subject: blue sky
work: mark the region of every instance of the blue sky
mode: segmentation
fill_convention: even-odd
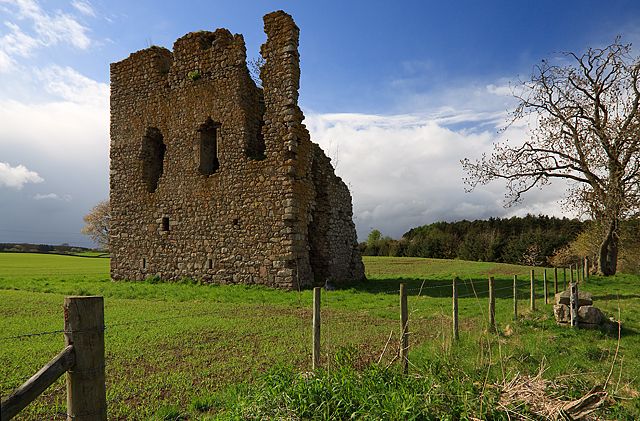
[[[469,219],[532,213],[571,214],[559,201],[566,186],[559,184],[530,194],[518,207],[504,209],[502,185],[492,185],[465,194],[459,160],[488,152],[496,140],[522,141],[527,135],[526,125],[516,125],[506,132],[498,133],[514,103],[509,94],[509,83],[528,76],[534,64],[561,51],[581,51],[590,46],[605,46],[619,34],[627,42],[640,42],[640,2],[628,1],[439,1],[319,1],[203,1],[173,2],[84,0],[62,1],[0,0],[0,242],[28,242],[90,244],[80,233],[83,215],[98,201],[108,196],[109,64],[151,44],[171,48],[173,41],[187,32],[225,27],[245,37],[248,58],[256,57],[265,37],[262,28],[262,15],[278,8],[292,14],[301,30],[300,46],[302,70],[300,100],[312,137],[332,157],[337,172],[352,189],[356,225],[361,239],[374,227],[396,238],[414,226],[441,220]]]

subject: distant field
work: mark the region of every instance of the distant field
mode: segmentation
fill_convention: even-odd
[[[29,377],[60,350],[64,341],[61,334],[8,339],[18,335],[59,330],[62,326],[61,304],[65,295],[105,295],[108,419],[177,419],[160,415],[164,407],[176,408],[184,419],[225,419],[225,406],[197,404],[239,383],[251,383],[273,365],[290,364],[298,371],[310,370],[311,291],[287,292],[247,286],[203,286],[195,284],[153,284],[142,282],[111,282],[108,273],[109,259],[35,254],[0,253],[0,393],[4,396]],[[472,383],[497,384],[518,374],[535,374],[544,366],[544,377],[570,383],[565,392],[577,398],[595,384],[602,384],[611,370],[618,338],[596,331],[575,331],[555,326],[550,305],[543,305],[541,280],[537,284],[539,310],[531,314],[528,310],[528,268],[514,265],[429,259],[369,257],[364,259],[369,282],[343,290],[323,292],[323,366],[332,367],[336,355],[348,349],[357,356],[356,366],[363,367],[378,361],[391,333],[392,338],[380,364],[391,362],[398,343],[398,287],[404,281],[409,289],[412,372],[418,373],[427,367],[449,367]],[[617,398],[606,414],[610,418],[640,418],[640,336],[640,277],[620,275],[611,279],[593,278],[583,289],[593,292],[596,305],[612,316],[620,312],[625,327],[608,389]],[[24,412],[23,419],[53,419],[65,411],[64,382],[60,380]],[[450,279],[458,275],[462,281],[460,295],[461,339],[457,344],[451,341],[451,314]],[[498,335],[486,334],[487,292],[486,279],[489,274],[496,277]],[[520,321],[512,322],[511,280],[514,274],[520,278]]]

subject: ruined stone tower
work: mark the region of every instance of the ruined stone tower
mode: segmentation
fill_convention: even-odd
[[[243,37],[223,29],[190,33],[175,42],[173,52],[157,46],[131,54],[127,59],[111,65],[111,274],[113,279],[141,280],[153,274],[167,280],[189,277],[205,282],[260,284],[290,289],[320,284],[329,277],[337,283],[363,279],[364,273],[352,217],[351,196],[344,182],[336,176],[328,158],[317,144],[312,143],[297,102],[299,82],[298,28],[289,14],[279,11],[263,17],[267,40],[260,50],[265,62],[261,70],[262,89],[256,87],[248,71]]]

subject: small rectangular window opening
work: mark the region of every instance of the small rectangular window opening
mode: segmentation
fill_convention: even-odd
[[[142,269],[146,269],[147,265],[147,263],[146,258],[142,258]]]
[[[207,268],[210,269],[208,270],[213,269],[213,261],[210,257],[208,260],[207,258]]]
[[[169,217],[163,217],[162,220],[162,231],[166,231],[165,232],[170,230]]]
[[[220,166],[218,154],[218,130],[221,125],[210,118],[199,128],[200,136],[200,155],[199,172],[204,175],[208,176],[216,172]]]

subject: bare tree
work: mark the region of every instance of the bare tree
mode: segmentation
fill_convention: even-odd
[[[108,250],[109,244],[110,205],[109,200],[103,200],[93,207],[91,211],[83,218],[85,225],[82,229],[81,232],[91,237],[92,240],[105,250]]]
[[[580,211],[594,219],[601,228],[598,269],[604,275],[616,274],[620,220],[638,216],[640,205],[640,163],[639,154],[640,140],[639,91],[640,60],[631,56],[631,45],[622,44],[619,37],[610,45],[601,49],[592,48],[582,54],[564,53],[558,65],[545,60],[534,68],[531,80],[519,83],[513,93],[519,102],[513,113],[511,123],[531,117],[531,138],[515,147],[506,142],[495,144],[493,153],[476,161],[461,160],[468,176],[464,181],[472,188],[499,179],[506,180],[508,205],[518,202],[524,194],[536,186],[545,186],[554,178],[569,180],[567,198],[578,206]]]
[[[266,60],[260,56],[248,60],[247,63],[250,76],[258,88],[263,88],[262,84],[261,73],[263,67],[266,62]]]

